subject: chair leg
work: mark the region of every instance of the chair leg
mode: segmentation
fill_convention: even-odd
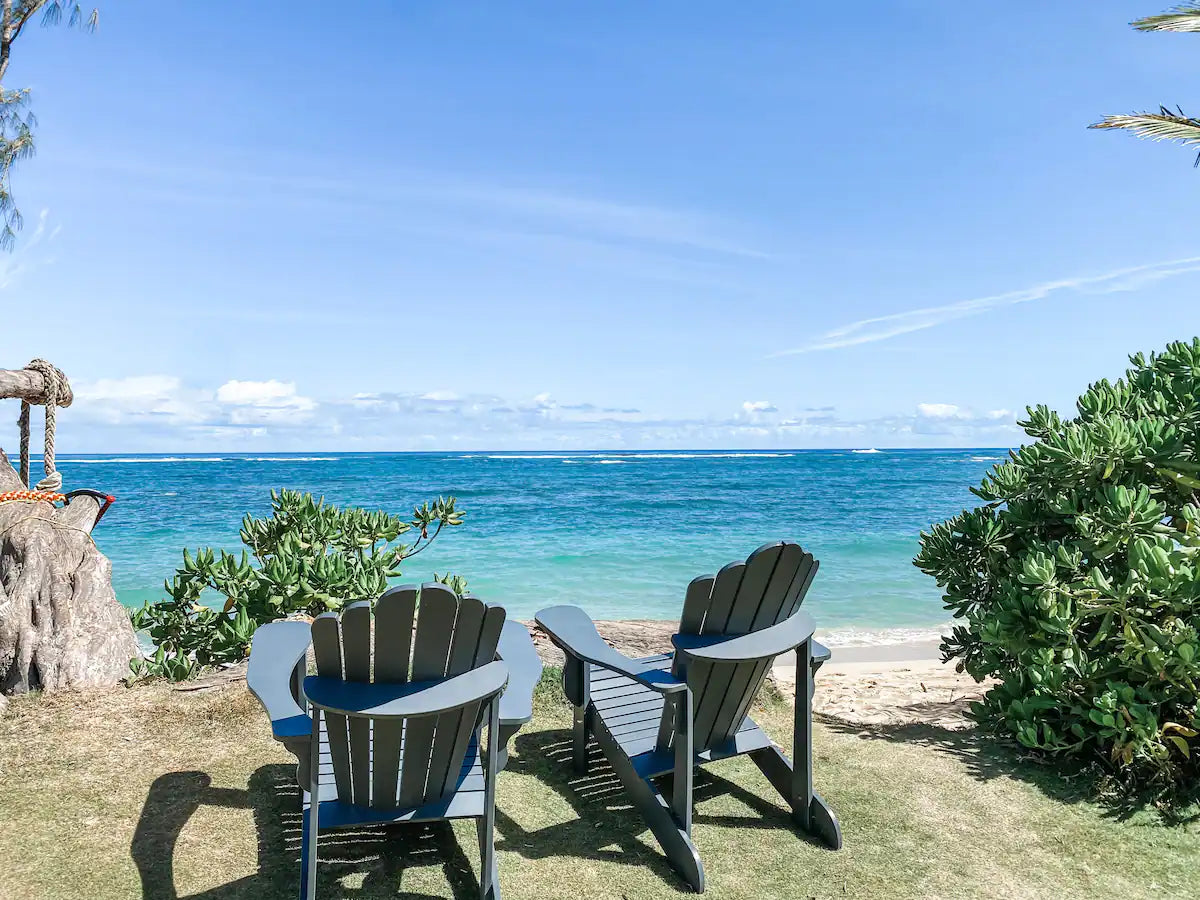
[[[792,809],[793,819],[801,829],[817,837],[829,848],[836,850],[842,848],[842,836],[836,816],[826,801],[817,792],[812,792],[806,806],[802,797],[797,797],[793,794],[794,774],[793,764],[778,748],[771,746],[750,752],[751,758]]]
[[[587,748],[588,744],[587,721],[587,714],[586,707],[573,707],[572,746],[572,762],[573,770],[579,774],[587,774],[589,768]]]
[[[683,831],[690,837],[692,821],[695,759],[693,749],[692,704],[690,688],[674,696],[673,702],[675,706],[674,763],[672,782],[672,812]]]
[[[485,813],[476,820],[481,854],[480,883],[480,900],[499,900],[500,895],[494,841],[495,803],[496,780],[499,767],[498,751],[499,735],[499,698],[494,698],[489,702],[488,738],[485,755],[483,760],[485,780]]]
[[[810,642],[806,642],[797,648],[793,748],[794,761],[790,761],[779,749],[773,746],[752,751],[750,756],[791,807],[793,818],[801,829],[820,838],[831,849],[841,849],[842,835],[835,815],[825,800],[813,790],[812,739],[812,700],[815,690]]]
[[[672,805],[654,783],[642,778],[601,721],[596,721],[595,736],[612,767],[662,848],[669,862],[697,893],[703,893],[705,886],[705,874],[698,852],[688,832],[674,815]]]
[[[796,648],[796,678],[794,704],[794,727],[792,784],[789,799],[793,808],[793,814],[800,826],[807,831],[810,827],[810,812],[813,790],[812,763],[812,701],[814,682],[811,664],[811,642],[807,641]]]
[[[501,896],[498,875],[498,870],[494,845],[494,822],[489,824],[488,817],[477,817],[476,822],[481,854],[480,885],[480,895],[483,900],[500,900]]]
[[[312,747],[317,748],[312,754],[310,766],[309,805],[302,820],[304,829],[301,854],[302,878],[300,893],[301,900],[315,900],[318,850],[320,786],[319,747],[319,731],[320,711],[315,711],[313,718],[313,730]]]
[[[580,774],[586,774],[588,770],[587,751],[589,718],[588,709],[590,702],[590,669],[589,664],[568,654],[563,671],[563,681],[564,693],[573,707],[572,752],[572,764],[574,771]]]

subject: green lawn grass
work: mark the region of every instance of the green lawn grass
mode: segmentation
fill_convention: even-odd
[[[694,836],[705,864],[710,895],[717,898],[936,897],[1183,897],[1200,883],[1200,824],[1164,826],[1148,813],[1119,819],[1081,799],[1077,788],[973,734],[926,728],[871,730],[825,722],[816,729],[816,779],[843,823],[845,849],[831,852],[794,833],[781,801],[752,764],[739,760],[716,764],[698,779]],[[297,792],[288,755],[270,739],[266,716],[239,683],[216,691],[186,694],[161,686],[15,700],[0,719],[0,899],[22,898],[291,898],[299,882]],[[501,884],[506,898],[659,898],[686,893],[605,766],[583,779],[573,776],[566,760],[569,713],[556,689],[540,689],[533,724],[516,738],[510,765],[498,781],[497,841]],[[478,860],[473,825],[441,823],[323,838],[319,897],[476,897]],[[755,717],[787,747],[791,710],[776,699],[756,708]]]

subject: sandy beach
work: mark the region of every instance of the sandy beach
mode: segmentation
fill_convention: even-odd
[[[956,672],[954,664],[941,663],[937,644],[921,643],[866,647],[832,647],[833,658],[819,670],[813,704],[814,714],[860,725],[902,725],[923,724],[952,729],[966,728],[970,724],[965,715],[971,702],[981,699],[990,684],[978,684],[968,674]],[[794,690],[795,676],[794,656],[776,661],[772,675],[782,691],[788,693]]]
[[[969,675],[957,673],[953,664],[942,664],[936,640],[888,644],[832,646],[833,658],[820,669],[814,701],[814,714],[860,725],[897,725],[924,724],[953,729],[968,727],[965,715],[970,703],[981,698],[989,684],[978,684]],[[678,623],[668,621],[637,620],[629,621],[597,621],[597,630],[611,645],[628,656],[639,657],[670,650],[670,637]],[[795,686],[795,658],[790,653],[776,661],[771,675],[781,690],[790,696]],[[541,630],[530,624],[539,653],[549,665],[562,665],[562,655]]]

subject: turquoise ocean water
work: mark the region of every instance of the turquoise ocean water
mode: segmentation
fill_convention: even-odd
[[[677,617],[686,583],[774,539],[797,539],[822,562],[807,604],[823,630],[850,640],[896,639],[946,623],[935,584],[912,566],[919,530],[973,503],[968,490],[1005,452],[999,450],[838,451],[562,453],[352,453],[165,456],[138,454],[60,456],[65,489],[91,487],[119,498],[95,532],[96,542],[111,559],[119,600],[130,607],[160,596],[162,582],[180,562],[182,547],[211,546],[239,550],[239,523],[245,512],[266,513],[273,486],[310,491],[332,501],[405,514],[414,504],[446,494],[459,497],[467,523],[449,531],[406,567],[404,581],[427,581],[435,571],[463,574],[480,597],[504,604],[515,617],[528,618],[541,606],[566,602],[584,605],[598,619]]]

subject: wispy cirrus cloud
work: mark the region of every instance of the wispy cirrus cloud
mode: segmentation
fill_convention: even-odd
[[[1041,300],[1059,293],[1073,291],[1086,294],[1100,294],[1133,291],[1152,283],[1183,274],[1200,271],[1200,256],[1196,256],[1115,270],[1100,275],[1059,279],[1045,282],[1023,289],[931,307],[864,319],[833,329],[798,347],[770,354],[774,357],[837,349],[886,340],[901,335],[938,326],[950,321],[983,314],[996,309]]]
[[[31,236],[20,235],[16,249],[10,254],[0,254],[0,290],[6,289],[23,274],[47,261],[46,256],[36,256],[38,245],[45,241],[53,241],[62,229],[60,225],[48,229],[49,209],[41,209],[36,226]]]
[[[611,265],[618,254],[629,254],[635,262],[659,255],[675,262],[712,260],[723,264],[741,259],[768,260],[773,254],[759,246],[745,225],[701,209],[611,195],[603,185],[552,184],[544,180],[515,177],[501,181],[485,180],[463,173],[390,167],[386,170],[358,169],[336,176],[312,175],[313,161],[297,161],[269,170],[214,168],[206,162],[172,165],[140,160],[68,157],[69,163],[120,177],[123,188],[171,202],[211,206],[299,205],[352,215],[385,214],[388,229],[473,243],[506,243],[559,255],[566,249],[582,256],[597,254],[599,264]]]

